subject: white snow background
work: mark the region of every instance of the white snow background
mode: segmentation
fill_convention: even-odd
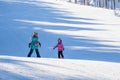
[[[109,10],[101,8],[98,8],[76,4],[65,2],[67,1],[59,0],[0,0],[0,80],[120,80],[120,17],[115,14],[113,10]],[[29,51],[28,44],[32,35],[34,31],[38,32],[39,36],[39,40],[42,45],[39,49],[42,58],[36,58],[35,51],[30,59],[26,57]],[[65,59],[57,59],[57,49],[55,50],[51,49],[57,44],[57,40],[59,37],[62,38],[65,48],[64,53]]]

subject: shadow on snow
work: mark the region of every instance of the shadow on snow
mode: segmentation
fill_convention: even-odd
[[[10,59],[0,58],[0,62],[3,63],[8,63],[8,65],[15,65],[14,69],[15,68],[20,68],[15,70],[18,72],[15,73],[11,71],[7,71],[7,68],[5,71],[4,69],[0,70],[2,74],[0,74],[1,75],[0,79],[3,80],[7,78],[12,79],[19,80],[24,79],[28,80],[39,79],[45,79],[45,80],[49,78],[51,80],[61,79],[62,80],[75,80],[73,79],[78,80],[83,80],[83,79],[87,80],[91,80],[91,78],[85,76],[79,75],[74,76],[70,75],[68,75],[60,74],[60,77],[59,74],[59,70],[58,72],[56,71],[54,72],[53,70],[52,72],[48,70],[47,69],[58,68],[67,70],[71,70],[67,67],[62,67],[55,65],[51,65],[51,62],[50,64],[48,63],[36,62],[24,60],[12,59]],[[39,72],[39,73],[31,73],[30,71],[30,74],[24,72],[24,68],[26,72],[27,70],[34,71],[37,69],[33,70],[35,69],[33,68],[36,67],[32,65],[49,66],[47,67],[49,68],[45,69],[42,69],[42,67],[36,70]],[[32,74],[32,78],[31,76]],[[17,67],[18,66],[20,67]],[[58,75],[55,75],[56,74]],[[8,76],[5,76],[6,75]]]
[[[22,56],[26,56],[29,50],[28,46],[29,40],[29,39],[32,35],[33,32],[36,31],[39,33],[39,37],[41,44],[42,42],[42,46],[40,49],[41,56],[46,57],[50,57],[55,58],[57,55],[57,51],[53,51],[52,49],[55,45],[57,42],[57,38],[60,37],[63,39],[64,47],[65,45],[65,50],[64,52],[65,58],[76,59],[95,60],[114,62],[120,62],[120,58],[119,60],[120,54],[120,47],[118,46],[111,46],[98,43],[101,42],[112,42],[114,41],[104,40],[95,40],[85,36],[67,35],[69,34],[63,33],[61,32],[64,31],[79,31],[83,30],[90,31],[104,31],[106,30],[91,28],[85,28],[82,26],[87,25],[106,25],[108,24],[97,23],[93,22],[96,21],[93,19],[81,17],[76,17],[65,15],[60,14],[63,13],[70,13],[69,11],[65,10],[64,11],[55,9],[55,8],[50,6],[51,4],[54,5],[58,5],[56,4],[46,2],[38,1],[40,2],[32,1],[28,1],[8,2],[0,1],[0,9],[1,7],[0,14],[0,34],[1,38],[0,39],[0,43],[2,46],[0,47],[0,51],[1,55],[5,55]],[[53,32],[56,31],[56,33]],[[35,56],[34,53],[33,56]]]

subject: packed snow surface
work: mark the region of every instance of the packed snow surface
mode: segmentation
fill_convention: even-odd
[[[83,60],[76,60],[66,59],[62,59],[40,58],[26,58],[22,57],[4,56],[0,56],[0,80],[8,80],[6,79],[13,80],[47,80],[119,80],[120,78],[120,64],[116,63],[108,62],[97,61]]]
[[[0,0],[0,80],[120,80],[120,34],[120,17],[113,10],[109,10],[101,8],[97,8],[89,6],[85,6],[77,4],[69,3],[63,0]],[[33,53],[31,58],[26,57],[29,51],[28,43],[30,42],[32,36],[34,31],[38,32],[39,40],[42,45],[39,49],[42,58],[36,58],[36,54]],[[53,51],[53,47],[57,44],[58,37],[62,39],[65,48],[64,52],[65,59],[57,59],[57,49]]]

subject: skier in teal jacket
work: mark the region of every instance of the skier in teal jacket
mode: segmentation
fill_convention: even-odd
[[[38,40],[38,33],[36,32],[35,31],[32,37],[32,40],[29,44],[30,52],[28,53],[28,57],[31,57],[31,55],[35,49],[37,56],[37,57],[41,57],[39,53],[39,49],[38,51],[39,45],[41,48],[41,44]]]

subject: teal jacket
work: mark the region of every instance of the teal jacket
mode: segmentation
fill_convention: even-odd
[[[40,42],[38,41],[38,37],[33,36],[32,39],[31,43],[29,43],[29,47],[32,49],[38,49],[39,46],[41,46]]]

